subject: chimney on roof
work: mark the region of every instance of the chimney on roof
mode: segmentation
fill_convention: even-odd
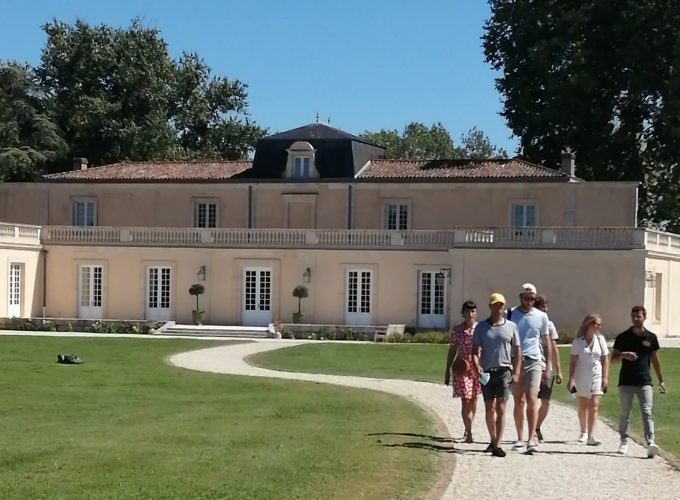
[[[72,170],[75,171],[83,170],[87,170],[88,166],[88,162],[87,158],[79,157],[74,157],[72,161]]]
[[[575,177],[575,155],[569,148],[561,153],[561,171],[567,175],[571,177]]]

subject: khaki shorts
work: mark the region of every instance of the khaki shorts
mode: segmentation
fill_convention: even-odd
[[[540,360],[534,360],[530,358],[522,357],[522,367],[519,384],[522,389],[525,393],[531,393],[537,395],[541,384],[542,371],[542,365]]]

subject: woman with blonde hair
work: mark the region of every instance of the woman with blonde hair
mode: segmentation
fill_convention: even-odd
[[[602,320],[600,314],[588,314],[584,319],[571,346],[568,389],[576,394],[578,401],[578,416],[580,427],[579,443],[586,443],[590,446],[597,446],[602,443],[595,439],[593,432],[598,418],[600,400],[608,385],[608,356],[609,352],[604,336],[600,333],[602,326]]]

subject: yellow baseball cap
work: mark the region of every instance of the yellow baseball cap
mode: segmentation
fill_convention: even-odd
[[[492,305],[496,303],[500,303],[505,304],[506,302],[505,297],[500,293],[492,293],[489,299],[489,305]]]

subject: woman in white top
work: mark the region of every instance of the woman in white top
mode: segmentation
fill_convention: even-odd
[[[580,429],[579,443],[586,443],[591,446],[597,446],[602,443],[595,439],[593,433],[598,417],[599,406],[601,397],[608,387],[608,356],[609,352],[604,336],[600,334],[602,320],[599,314],[590,314],[585,317],[571,346],[568,389],[576,394],[578,401],[578,414]]]

